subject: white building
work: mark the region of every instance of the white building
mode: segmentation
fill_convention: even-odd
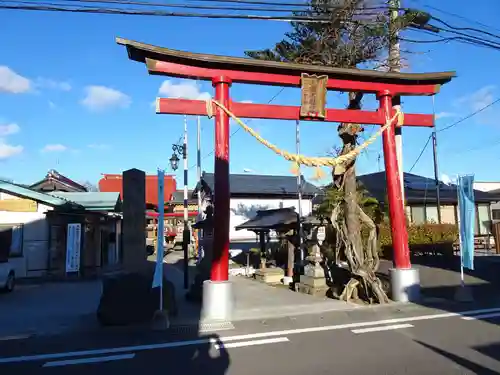
[[[263,210],[294,207],[298,213],[299,207],[297,181],[297,177],[291,176],[255,175],[247,174],[230,174],[230,192],[231,196],[230,203],[230,239],[232,248],[241,248],[248,244],[248,246],[254,246],[257,241],[255,232],[244,230],[236,231],[235,227],[250,219],[255,216],[258,210]],[[319,188],[312,184],[302,179],[302,194],[301,207],[303,216],[309,215],[312,211],[312,198],[321,192]],[[204,172],[202,178],[208,185],[213,192],[214,190],[214,174]]]

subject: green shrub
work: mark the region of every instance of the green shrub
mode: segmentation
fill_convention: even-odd
[[[448,255],[453,252],[453,245],[458,239],[458,226],[450,224],[420,224],[422,225],[407,224],[409,246],[412,254],[419,253],[439,253]],[[392,247],[391,228],[389,224],[385,222],[379,226],[379,244],[382,256],[388,258],[392,258]]]

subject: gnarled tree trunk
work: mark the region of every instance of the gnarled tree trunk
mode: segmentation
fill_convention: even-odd
[[[358,203],[357,185],[355,167],[355,158],[345,165],[337,167],[333,173],[334,182],[338,189],[343,189],[344,195],[343,209],[344,217],[340,219],[340,231],[339,235],[343,237],[345,255],[352,275],[350,280],[346,285],[340,297],[344,300],[357,299],[361,293],[370,302],[387,303],[389,300],[382,288],[382,284],[375,273],[379,265],[377,249],[376,227],[373,221],[363,210]],[[339,136],[343,142],[342,154],[347,154],[356,147],[358,135],[362,130],[359,124],[342,123],[338,128]],[[349,93],[349,109],[360,109],[361,100],[363,95],[359,93]],[[366,249],[363,244],[361,233],[362,223],[369,228],[369,236]],[[332,212],[332,222],[339,221],[339,217],[334,217]]]

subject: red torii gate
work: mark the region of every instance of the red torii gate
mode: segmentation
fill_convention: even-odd
[[[126,46],[130,60],[145,63],[150,74],[211,81],[215,89],[215,99],[238,117],[251,118],[293,120],[301,119],[299,106],[290,106],[233,102],[230,98],[230,87],[232,83],[243,83],[287,87],[301,87],[301,77],[302,73],[327,76],[326,90],[369,93],[377,95],[380,105],[378,110],[372,111],[337,109],[327,109],[323,121],[383,125],[395,113],[391,106],[393,96],[434,96],[442,86],[456,76],[454,72],[408,74],[404,73],[391,73],[354,69],[347,69],[248,59],[186,52],[164,48],[125,39],[117,38],[117,43]],[[228,281],[229,239],[229,115],[221,108],[211,103],[215,119],[215,174],[214,233],[213,254],[210,282],[204,285],[204,313],[207,318],[226,319],[230,313],[231,292]],[[382,134],[395,267],[391,275],[393,295],[398,300],[408,301],[419,288],[418,272],[411,268],[405,214],[402,199],[395,144],[395,123]],[[202,100],[170,99],[158,98],[156,113],[164,114],[207,115],[207,103]],[[434,116],[427,114],[405,114],[403,126],[434,127]]]

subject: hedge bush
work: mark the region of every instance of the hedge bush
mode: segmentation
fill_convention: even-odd
[[[450,224],[424,224],[420,225],[410,224],[407,226],[408,232],[408,238],[410,249],[412,255],[434,254],[453,255],[453,245],[458,239],[458,226]],[[389,223],[382,223],[379,228],[379,243],[382,257],[392,258],[392,247],[391,228]]]

